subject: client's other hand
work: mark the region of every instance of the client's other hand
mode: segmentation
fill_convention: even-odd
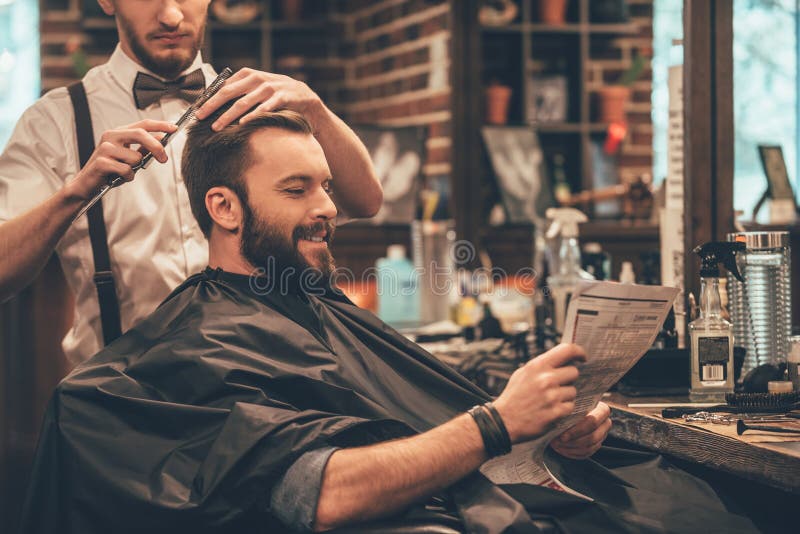
[[[573,364],[577,361],[585,361],[586,355],[582,348],[573,344],[562,344],[531,360],[512,374],[506,387],[494,403],[508,431],[512,444],[536,438],[549,430],[556,421],[570,414],[575,406],[576,388],[572,385],[579,375],[578,368]]]
[[[566,457],[574,459],[584,459],[590,457],[599,449],[606,438],[612,425],[610,408],[605,403],[601,402],[579,422],[552,441],[550,445],[556,452]]]

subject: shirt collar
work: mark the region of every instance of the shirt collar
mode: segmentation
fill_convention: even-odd
[[[165,79],[149,70],[132,59],[123,51],[120,44],[118,43],[107,64],[112,77],[123,87],[128,91],[132,91],[135,79],[138,72],[143,72],[164,81]],[[199,50],[191,65],[180,74],[181,76],[202,67],[202,58]],[[204,71],[204,76],[208,85],[208,74]]]

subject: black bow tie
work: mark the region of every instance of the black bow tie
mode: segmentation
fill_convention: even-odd
[[[192,102],[200,96],[205,88],[205,80],[201,68],[192,72],[173,81],[164,82],[153,76],[138,71],[133,87],[135,103],[138,109],[143,109],[165,96],[174,96]]]

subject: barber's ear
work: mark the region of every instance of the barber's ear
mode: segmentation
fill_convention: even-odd
[[[213,222],[225,230],[235,233],[241,228],[243,212],[239,198],[230,188],[217,186],[208,190],[205,197],[205,202],[206,208]]]
[[[115,7],[112,0],[97,0],[101,8],[105,14],[111,16],[115,14]]]

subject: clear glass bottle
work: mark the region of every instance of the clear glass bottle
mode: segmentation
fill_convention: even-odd
[[[719,279],[715,277],[701,278],[700,317],[689,324],[692,361],[690,399],[694,401],[716,402],[725,400],[725,393],[733,392],[734,384],[733,357],[733,335],[732,324],[722,317],[719,290]]]

